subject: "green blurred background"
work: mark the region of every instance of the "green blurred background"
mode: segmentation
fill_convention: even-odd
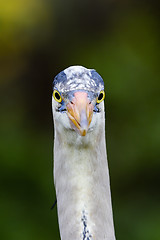
[[[0,2],[0,171],[0,239],[5,240],[44,240],[59,239],[59,234],[56,208],[50,210],[55,198],[52,169],[53,128],[51,106],[52,84],[53,77],[60,71],[69,66],[77,64],[96,69],[104,78],[106,91],[106,129],[108,156],[110,171],[114,217],[117,240],[160,240],[160,200],[159,183],[160,177],[159,173],[160,161],[160,78],[159,65],[160,54],[159,43],[159,2],[152,0],[129,0],[78,0],[6,0]]]

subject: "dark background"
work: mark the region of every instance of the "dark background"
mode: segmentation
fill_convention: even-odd
[[[160,240],[160,194],[159,190],[160,144],[160,83],[159,60],[160,56],[159,25],[159,1],[125,0],[76,0],[6,0],[0,2],[0,240],[26,240],[30,239],[44,240],[59,239],[56,209],[50,210],[55,198],[52,169],[53,128],[51,107],[52,85],[53,78],[58,72],[71,65],[82,65],[88,68],[94,68],[101,74],[105,82],[106,96],[106,131],[109,167],[110,171],[114,217],[117,240]]]

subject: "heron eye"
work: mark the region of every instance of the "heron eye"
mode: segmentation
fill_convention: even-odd
[[[99,95],[97,99],[97,103],[99,103],[103,101],[105,97],[105,92],[102,90]]]
[[[53,92],[53,96],[56,101],[60,103],[61,101],[62,103],[62,98],[60,94],[57,90],[54,90]]]

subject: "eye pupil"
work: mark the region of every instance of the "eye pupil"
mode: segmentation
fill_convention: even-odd
[[[103,96],[103,93],[100,93],[98,97],[99,102],[101,99],[102,101]]]
[[[56,92],[55,95],[56,99],[59,100],[60,100],[60,96],[58,92]]]

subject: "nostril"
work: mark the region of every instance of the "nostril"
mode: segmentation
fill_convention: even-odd
[[[75,104],[71,101],[70,102],[71,104]]]

